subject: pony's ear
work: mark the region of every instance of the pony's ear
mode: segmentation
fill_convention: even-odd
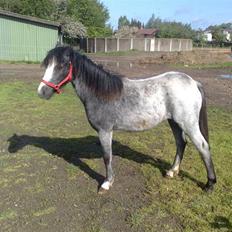
[[[64,52],[64,58],[65,62],[69,62],[73,60],[74,52],[72,48],[71,47],[67,47]]]

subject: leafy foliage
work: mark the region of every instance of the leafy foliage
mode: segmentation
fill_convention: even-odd
[[[222,23],[224,24],[210,26],[206,29],[212,32],[213,39],[217,42],[220,43],[226,42],[227,41],[226,34],[222,32],[226,30],[232,31],[232,23]]]
[[[226,37],[224,33],[223,35],[223,32],[219,29],[221,28],[215,28],[212,32],[213,39],[217,42],[220,42],[218,43],[226,41]]]
[[[16,0],[18,1],[10,0],[0,0],[0,7],[6,10],[21,14],[26,15],[35,16],[40,18],[49,19],[50,19],[50,16],[54,10],[54,4],[53,0],[39,0],[41,1],[34,0]]]
[[[78,37],[85,36],[107,36],[112,34],[112,30],[111,27],[106,25],[106,23],[109,18],[109,13],[107,8],[100,1],[96,0],[39,0],[41,1],[33,0],[0,0],[0,8],[13,12],[21,14],[28,15],[51,20],[58,21],[62,23],[65,30],[65,34]]]
[[[109,13],[107,8],[102,3],[97,0],[68,0],[67,10],[67,14],[75,19],[79,21],[85,26],[87,27],[88,36],[104,36],[104,35],[109,33],[110,29],[110,27],[106,27],[106,23],[109,18]]]
[[[166,38],[193,38],[195,35],[195,31],[192,29],[190,24],[184,24],[180,22],[170,21],[164,21],[161,19],[157,17],[153,14],[149,20],[148,21],[145,27],[148,28],[155,28],[159,30],[157,34],[157,37]]]
[[[61,21],[62,26],[63,26],[62,30],[64,31],[65,36],[77,38],[75,37],[83,37],[87,35],[87,31],[83,24],[80,22],[79,22],[68,16],[65,16]]]
[[[118,20],[118,29],[120,29],[125,26],[129,26],[130,25],[130,21],[128,20],[126,16],[120,16]]]
[[[142,23],[142,22],[136,19],[132,18],[130,22],[126,16],[120,16],[119,20],[118,21],[118,27],[119,31],[122,27],[128,27],[126,26],[133,27],[141,28],[143,24]]]

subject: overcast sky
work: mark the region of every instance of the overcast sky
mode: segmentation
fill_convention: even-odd
[[[200,28],[204,29],[210,25],[232,22],[232,0],[101,0],[108,9],[110,14],[110,18],[109,22],[116,30],[117,26],[119,17],[126,15],[128,19],[134,18],[146,23],[154,12],[155,16],[165,20],[171,20],[180,21],[184,23],[190,23],[194,29]]]

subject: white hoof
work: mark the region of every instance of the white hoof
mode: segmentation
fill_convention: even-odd
[[[101,185],[101,189],[102,188],[106,190],[110,190],[109,189],[111,185],[109,181],[104,181],[105,182]]]
[[[174,171],[172,170],[170,170],[166,172],[166,176],[170,177],[171,178],[175,177],[174,176]]]
[[[112,185],[114,180],[110,181],[104,181],[100,188],[99,187],[98,194],[106,194]]]
[[[166,176],[172,178],[176,175],[180,174],[179,173],[179,169],[174,170],[172,169],[171,169],[167,171]]]
[[[102,185],[101,184],[101,188],[106,189],[104,190],[109,190],[109,188],[113,185],[114,179],[110,180],[112,181],[104,181]]]

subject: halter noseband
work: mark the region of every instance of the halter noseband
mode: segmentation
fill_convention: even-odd
[[[43,80],[42,81],[43,83],[52,88],[55,90],[57,94],[59,94],[63,91],[60,88],[65,84],[72,81],[72,75],[73,67],[71,61],[70,63],[69,71],[68,73],[64,80],[61,81],[61,82],[56,85],[54,83]]]

